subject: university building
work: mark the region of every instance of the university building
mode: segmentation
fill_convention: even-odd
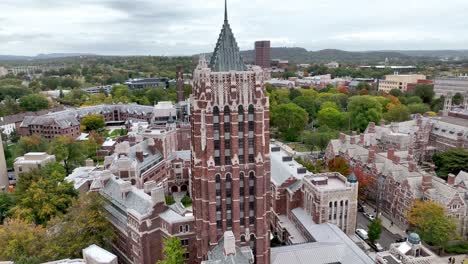
[[[194,72],[193,89],[191,100],[192,146],[192,189],[197,245],[197,261],[207,260],[208,253],[214,249],[226,231],[232,231],[237,245],[241,247],[248,246],[252,248],[256,263],[261,264],[270,263],[270,235],[269,228],[270,206],[269,116],[269,101],[264,87],[265,73],[260,67],[255,66],[249,71],[243,61],[228,21],[226,8],[224,23],[209,65],[202,56]]]

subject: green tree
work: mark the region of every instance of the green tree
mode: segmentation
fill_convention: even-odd
[[[69,174],[77,167],[81,166],[86,158],[86,151],[82,144],[71,137],[67,136],[58,136],[51,141],[48,153],[55,155],[57,162],[63,162],[66,170],[67,174]]]
[[[172,238],[168,238],[164,241],[165,245],[164,250],[165,259],[163,260],[158,261],[157,264],[184,264],[185,262],[184,254],[186,253],[186,249],[182,247],[181,241],[178,238],[174,237],[170,237]]]
[[[327,126],[332,129],[340,130],[344,125],[346,117],[346,115],[335,108],[329,107],[325,107],[320,110],[317,114],[317,119],[318,121],[320,126]]]
[[[446,178],[449,173],[452,173],[456,175],[462,170],[468,172],[468,150],[464,149],[451,149],[444,152],[436,153],[432,158],[436,167],[436,172],[439,177]]]
[[[73,258],[77,258],[81,257],[82,249],[92,244],[95,244],[101,247],[109,249],[109,243],[116,238],[114,230],[106,218],[106,213],[103,206],[105,201],[96,193],[89,193],[87,194],[82,194],[79,199],[75,200],[64,216],[55,218],[47,225],[55,231],[52,236],[47,242],[44,251],[45,255],[49,256],[53,259]]]
[[[409,104],[408,107],[411,113],[413,114],[420,113],[418,114],[423,114],[430,111],[431,110],[429,106],[429,105],[422,103],[411,103],[413,104]]]
[[[15,152],[16,150],[16,156],[22,156],[27,153],[30,152],[44,152],[47,150],[48,146],[48,142],[43,138],[37,134],[33,134],[32,136],[22,136],[16,145]]]
[[[382,117],[382,107],[380,103],[373,97],[368,95],[362,96],[354,96],[349,99],[348,108],[351,120],[352,127],[359,131],[364,131],[370,122],[378,123]]]
[[[79,88],[81,83],[71,78],[64,78],[63,80],[62,78],[60,85],[65,88],[72,88],[70,89]]]
[[[422,99],[424,103],[428,103],[429,104],[431,103],[435,94],[433,85],[427,85],[423,84],[421,85],[416,85],[414,92],[414,95],[418,96]]]
[[[81,119],[81,124],[84,128],[84,130],[88,132],[91,131],[98,131],[105,127],[105,125],[106,125],[104,116],[100,114],[91,114],[87,115]]]
[[[293,141],[297,139],[300,134],[303,130],[308,121],[308,115],[306,111],[300,107],[292,103],[280,105],[272,108],[272,124],[277,127],[286,139]]]
[[[299,96],[294,99],[293,102],[294,103],[302,108],[307,112],[309,116],[309,120],[311,120],[315,119],[317,112],[319,108],[317,101],[312,97],[308,96]]]
[[[452,101],[454,105],[460,105],[463,101],[463,96],[459,93],[458,92],[452,97]]]
[[[410,105],[409,104],[419,103],[423,103],[423,100],[418,96],[411,96],[406,99],[406,104]]]
[[[33,225],[21,219],[9,219],[2,225],[0,225],[0,240],[2,241],[2,245],[0,248],[0,259],[5,260],[10,260],[16,263],[26,263],[31,264],[40,263],[44,260],[39,257],[43,248],[44,242],[47,236],[44,228],[39,225]]]
[[[5,192],[0,192],[0,225],[3,224],[4,219],[8,217],[10,209],[14,206],[14,202],[13,195],[9,193]]]
[[[416,200],[413,204],[412,208],[408,211],[407,218],[410,225],[420,235],[421,239],[431,245],[440,246],[445,246],[448,241],[451,240],[456,239],[456,224],[451,219],[447,217],[443,206],[433,201],[422,201]]]
[[[37,111],[49,108],[49,102],[46,97],[43,96],[38,94],[31,94],[22,97],[19,99],[19,103],[20,107],[27,111]]]
[[[400,122],[409,120],[410,118],[411,113],[408,107],[404,105],[400,104],[398,105],[392,105],[387,112],[383,115],[385,120],[392,122]]]
[[[370,242],[373,243],[380,238],[380,237],[382,230],[382,223],[381,219],[377,218],[373,220],[372,220],[368,226],[368,237]]]
[[[292,101],[296,98],[303,95],[301,93],[298,89],[293,88],[289,90],[289,99]]]
[[[51,219],[56,216],[64,214],[72,203],[77,194],[72,184],[64,180],[65,174],[63,169],[55,163],[49,163],[40,170],[36,170],[23,174],[18,181],[18,187],[14,193],[16,201],[15,205],[11,210],[13,216],[37,224],[46,224]]]
[[[401,90],[399,89],[393,89],[391,90],[390,90],[389,94],[393,96],[398,97],[402,95],[403,94]]]

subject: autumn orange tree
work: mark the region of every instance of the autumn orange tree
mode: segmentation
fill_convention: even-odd
[[[328,162],[328,169],[333,172],[338,172],[345,176],[348,176],[350,173],[350,169],[345,159],[341,157],[337,157]]]
[[[423,241],[431,245],[440,246],[445,246],[448,241],[456,238],[456,224],[446,216],[445,211],[443,206],[436,202],[430,201],[415,201],[412,207],[407,214],[407,218],[409,223],[421,237]]]

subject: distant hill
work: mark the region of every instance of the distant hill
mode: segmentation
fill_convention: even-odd
[[[410,56],[426,57],[447,58],[455,58],[457,57],[461,59],[465,59],[468,58],[468,50],[402,50],[397,52]]]
[[[272,59],[281,59],[288,60],[294,63],[318,63],[334,61],[344,62],[365,63],[374,63],[383,61],[387,58],[394,61],[403,60],[407,60],[412,57],[396,51],[376,51],[354,52],[332,49],[328,49],[316,51],[308,51],[303,48],[288,48],[284,47],[280,48],[274,47],[271,50],[271,55]],[[242,53],[245,60],[250,62],[254,60],[254,50],[242,51]]]
[[[97,56],[93,54],[83,53],[52,53],[50,54],[39,54],[35,56],[26,56],[6,55],[0,55],[0,61],[30,61],[37,60],[54,59],[85,56]]]

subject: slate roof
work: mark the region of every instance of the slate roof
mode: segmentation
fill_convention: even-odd
[[[137,213],[143,216],[150,213],[153,207],[153,203],[151,197],[142,190],[132,186],[130,190],[127,195],[123,196],[121,192],[121,188],[120,185],[125,181],[121,179],[116,179],[114,175],[102,188],[99,193],[104,196],[116,207],[123,211],[132,210]]]
[[[215,72],[242,71],[248,70],[244,63],[234,36],[229,24],[227,14],[227,3],[225,3],[225,14],[224,23],[220,34],[214,51],[212,55],[209,67]]]
[[[312,221],[311,216],[306,213],[302,208],[294,208],[291,212],[300,223],[314,239],[317,242],[287,246],[271,248],[271,264],[281,264],[285,263],[292,264],[317,264],[330,263],[353,264],[367,264],[374,263],[347,235],[336,226],[328,223],[324,224],[317,224]]]
[[[40,116],[26,116],[21,124],[21,127],[27,127],[31,125],[50,125],[57,124],[61,128],[67,128],[71,126],[80,125],[79,118],[80,118],[89,114],[104,114],[109,113],[117,109],[121,112],[125,112],[131,114],[144,114],[151,115],[153,112],[153,107],[135,104],[118,104],[112,105],[102,104],[104,105],[99,105],[75,109],[69,109],[57,112],[50,113]]]

